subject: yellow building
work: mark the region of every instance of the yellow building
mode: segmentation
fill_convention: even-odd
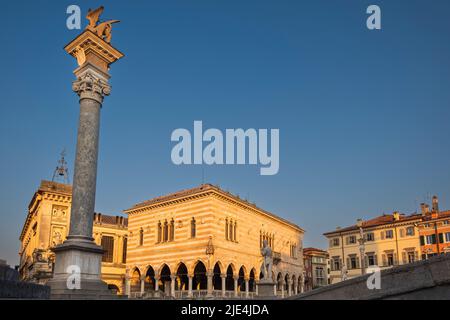
[[[274,252],[273,279],[278,283],[274,288],[280,296],[293,294],[299,291],[303,269],[302,245],[304,232],[300,227],[214,186],[206,184],[195,188],[156,198],[140,203],[125,211],[129,219],[129,236],[127,254],[127,291],[132,296],[148,296],[197,297],[207,296],[224,297],[248,297],[256,294],[262,260],[260,251],[263,240],[267,240]]]
[[[19,272],[22,280],[45,284],[52,275],[54,256],[51,250],[52,247],[63,242],[69,230],[72,187],[70,185],[47,181],[41,181],[40,187],[35,193],[28,207],[28,213],[20,237],[21,242]],[[111,216],[96,214],[94,218],[93,236],[97,244],[102,245],[105,250],[102,265],[102,279],[113,289],[119,292],[123,292],[125,268],[127,231],[127,219],[119,216]]]
[[[417,223],[421,221],[422,215],[418,214],[406,215],[395,212],[392,214],[386,214],[367,221],[363,221],[358,225],[338,229],[324,234],[329,241],[329,247],[328,251],[330,260],[330,282],[335,283],[340,282],[342,278],[342,274],[347,270],[347,277],[351,278],[362,274],[362,264],[365,268],[373,266],[377,266],[383,269],[398,265],[410,263],[420,259],[420,249],[419,232]],[[361,233],[363,234],[364,244],[364,257],[361,263]]]

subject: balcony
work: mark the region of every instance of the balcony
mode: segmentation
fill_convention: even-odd
[[[280,261],[281,263],[281,254],[282,253],[278,252],[273,251],[273,261],[274,265],[277,265]]]

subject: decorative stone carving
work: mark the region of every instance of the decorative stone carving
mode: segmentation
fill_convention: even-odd
[[[90,72],[87,72],[81,76],[75,81],[74,81],[72,85],[72,89],[79,95],[80,99],[89,98],[97,101],[101,104],[104,96],[108,96],[110,94],[111,88],[106,81],[96,77]]]
[[[65,221],[67,217],[68,206],[53,205],[52,210],[52,220],[54,220]]]

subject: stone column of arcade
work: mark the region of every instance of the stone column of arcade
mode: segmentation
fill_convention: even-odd
[[[78,94],[80,109],[76,153],[69,234],[62,244],[54,248],[56,258],[53,277],[48,284],[51,288],[51,299],[92,299],[113,298],[105,283],[101,279],[101,264],[103,249],[95,243],[92,236],[96,187],[98,150],[100,116],[100,112],[104,96],[110,95],[109,77],[109,68],[112,63],[123,57],[122,53],[110,45],[111,33],[111,24],[113,20],[97,25],[99,14],[104,9],[101,7],[90,12],[96,14],[84,32],[77,37],[64,48],[66,52],[76,58],[79,66],[74,72],[77,79],[73,82],[72,89]],[[99,27],[105,23],[110,24],[106,27]]]

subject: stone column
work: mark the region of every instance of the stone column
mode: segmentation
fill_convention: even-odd
[[[107,284],[101,280],[101,261],[103,253],[102,247],[96,244],[93,238],[93,223],[95,203],[99,133],[100,125],[100,111],[104,96],[110,95],[109,77],[109,65],[124,56],[108,43],[87,29],[64,48],[67,53],[77,58],[79,66],[74,72],[76,78],[71,87],[79,97],[79,109],[78,129],[72,192],[72,199],[69,231],[66,241],[54,248],[55,256],[54,276],[48,283],[51,289],[51,299],[97,299],[113,297],[108,289]]]
[[[245,295],[247,299],[249,296],[249,279],[245,279]]]
[[[290,278],[287,284],[288,286],[288,296],[291,296],[292,294],[292,285],[291,280]]]
[[[145,291],[145,278],[146,278],[145,276],[141,276],[140,283],[140,295],[143,296]]]
[[[221,278],[222,292],[222,297],[225,297],[226,295],[226,274],[221,274]]]
[[[130,277],[131,276],[127,275],[125,277],[125,295],[129,296],[130,294],[131,287],[130,282]]]
[[[284,280],[281,280],[280,284],[281,286],[281,298],[284,298],[285,294],[284,283],[285,285]]]
[[[207,297],[212,297],[213,295],[213,272],[207,272],[206,277],[207,275]]]
[[[171,275],[171,284],[170,282],[171,286],[170,294],[174,299],[175,297],[175,287],[176,275]]]
[[[193,294],[192,290],[193,282],[193,277],[194,276],[190,275],[188,277],[188,297],[192,298]]]
[[[237,297],[238,295],[238,279],[239,279],[238,277],[234,277],[234,296]]]
[[[294,295],[297,295],[298,293],[298,281],[295,281],[294,284]]]
[[[273,288],[274,292],[274,296],[277,296],[278,292],[277,294],[277,284],[274,284]]]
[[[159,297],[159,283],[160,277],[159,277],[155,275],[155,297]]]

